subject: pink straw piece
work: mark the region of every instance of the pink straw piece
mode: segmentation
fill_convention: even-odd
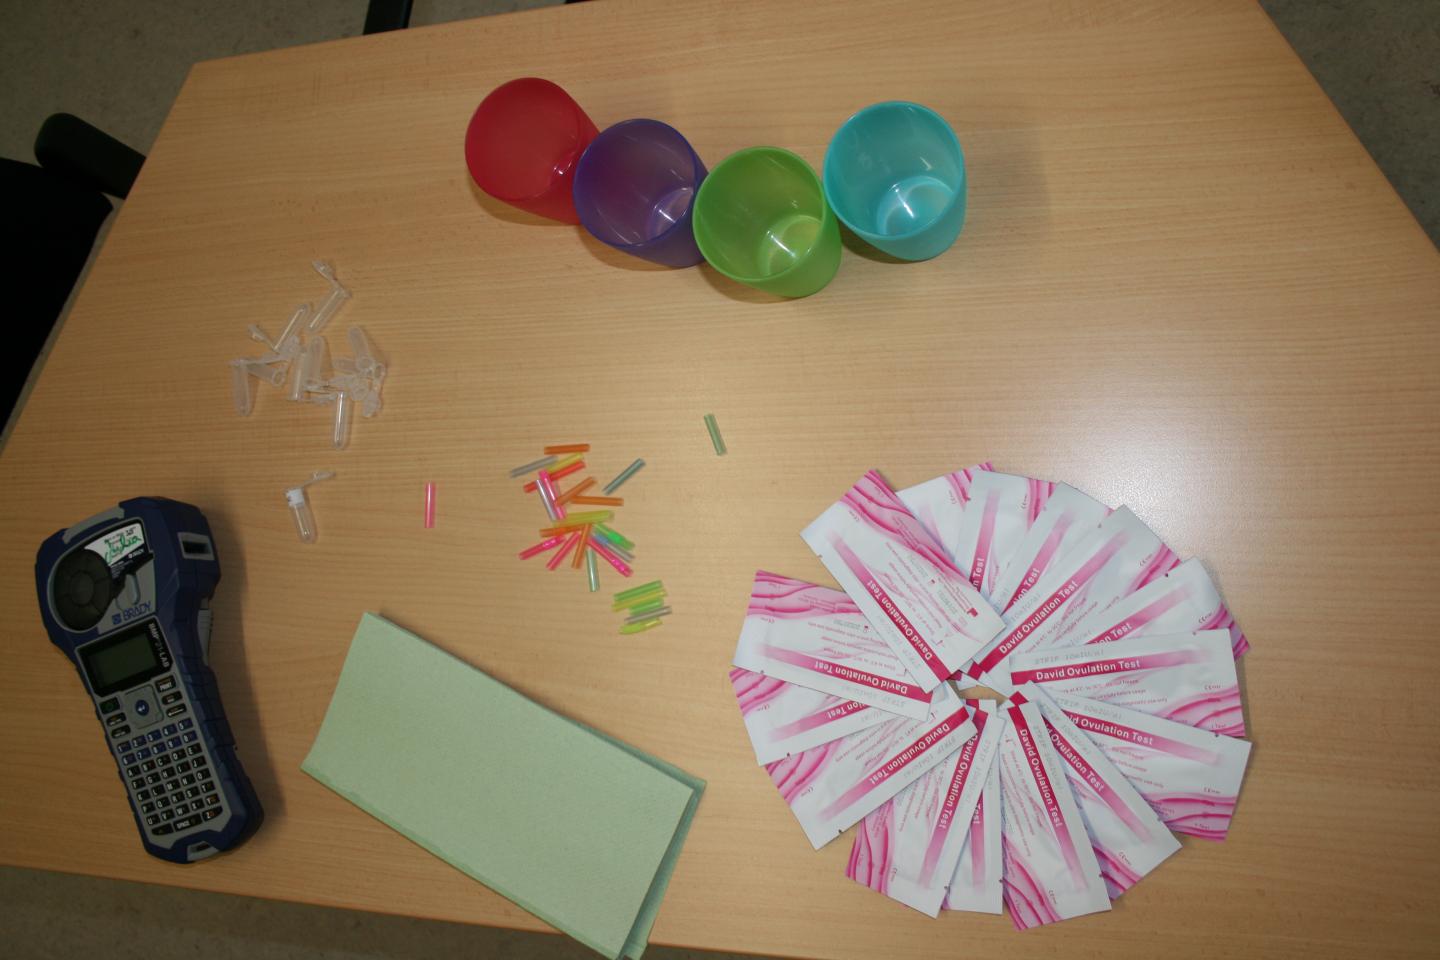
[[[630,577],[634,571],[605,545],[592,536],[589,547],[604,559],[624,577]]]
[[[436,490],[434,482],[427,482],[425,486],[424,529],[433,529],[435,521],[435,502]]]
[[[564,536],[554,536],[540,542],[522,551],[518,555],[519,559],[527,559],[551,549],[561,544],[565,538]]]
[[[556,569],[573,547],[575,547],[580,539],[581,534],[577,532],[568,537],[561,548],[553,555],[546,565],[547,569],[552,571]]]

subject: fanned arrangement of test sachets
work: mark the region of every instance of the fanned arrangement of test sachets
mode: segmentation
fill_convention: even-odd
[[[858,823],[846,875],[931,917],[943,909],[1000,914],[1004,904],[1018,930],[1099,912],[1181,848],[1175,834],[1225,840],[1249,756],[1235,662],[1249,644],[1199,560],[1182,560],[1126,507],[1111,508],[1064,484],[994,472],[988,463],[896,492],[872,470],[801,533],[843,591],[763,571],[757,572],[729,676],[757,759],[817,850]],[[998,691],[1006,700],[962,699],[959,691],[979,685]]]

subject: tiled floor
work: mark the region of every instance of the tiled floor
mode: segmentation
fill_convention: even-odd
[[[364,21],[364,0],[249,0],[231,5],[210,0],[49,0],[0,5],[0,155],[30,160],[33,137],[45,115],[62,110],[78,114],[143,151],[148,150],[193,61],[355,35]],[[10,868],[0,870],[0,954],[13,959],[103,956],[110,960],[196,956],[258,960],[341,958],[491,958],[495,960],[578,960],[595,955],[564,938],[333,910]],[[1440,0],[1264,0],[1265,7],[1434,240],[1440,240]],[[432,23],[545,4],[548,0],[417,0],[414,23]],[[646,957],[661,960],[721,955],[655,948]]]

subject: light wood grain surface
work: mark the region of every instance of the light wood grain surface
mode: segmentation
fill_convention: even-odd
[[[1019,2],[643,3],[608,1],[199,64],[193,71],[0,460],[0,628],[7,654],[0,708],[7,766],[0,778],[0,861],[371,910],[539,929],[537,921],[366,816],[299,772],[361,612],[379,611],[548,704],[703,776],[710,784],[654,933],[657,942],[812,957],[1065,956],[1421,956],[1440,938],[1437,490],[1440,461],[1440,258],[1263,13],[1245,2]],[[1180,553],[1205,559],[1255,645],[1241,668],[1255,753],[1228,842],[1194,842],[1105,914],[1018,935],[1002,917],[918,915],[844,878],[849,836],[816,854],[752,757],[725,675],[755,567],[827,581],[797,532],[871,465],[902,486],[986,457],[1001,469],[1068,481],[1111,503],[1127,503]],[[533,73],[560,81],[601,125],[640,115],[674,123],[710,164],[744,145],[782,144],[819,166],[830,132],[860,105],[893,97],[923,101],[950,119],[967,150],[970,218],[957,247],[935,262],[896,266],[850,248],[832,285],[803,302],[774,302],[702,269],[658,270],[477,196],[462,165],[462,136],[473,105],[499,81]],[[172,496],[202,506],[216,529],[223,566],[212,655],[243,758],[270,815],[262,831],[234,855],[182,869],[144,855],[76,676],[42,631],[31,576],[35,548],[52,531],[135,494]],[[667,581],[677,613],[665,628],[629,638],[580,575],[514,560],[541,521],[506,472],[548,442],[589,441],[601,482],[639,455],[650,464],[629,486],[617,527],[639,543],[638,574]],[[311,258],[331,258],[356,295],[336,323],[363,323],[392,362],[383,415],[358,423],[350,450],[331,450],[326,413],[262,394],[250,419],[233,414],[225,361],[247,352],[246,324],[280,325],[295,303],[324,292]],[[298,543],[281,490],[323,467],[338,475],[313,490],[320,542]],[[713,410],[731,449],[717,459],[700,420]],[[436,529],[420,525],[424,482],[439,484]]]

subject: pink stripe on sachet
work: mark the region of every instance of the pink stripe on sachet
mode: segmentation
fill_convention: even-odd
[[[932,694],[921,690],[916,685],[900,680],[885,677],[802,653],[766,644],[760,650],[771,659],[797,666],[812,672],[883,692],[893,693],[904,698],[927,704],[933,701]]]
[[[867,705],[854,701],[846,701],[835,706],[777,727],[771,732],[772,740],[781,740],[816,728],[837,721],[867,708]]]
[[[900,611],[885,589],[855,553],[849,548],[839,536],[832,536],[831,543],[837,554],[856,577],[919,657],[939,680],[944,681],[950,676],[940,658],[921,634]]]
[[[911,744],[865,776],[862,780],[822,811],[821,816],[830,819],[891,778],[925,753],[968,719],[970,713],[966,707],[961,707]]]
[[[1123,742],[1145,747],[1174,756],[1214,766],[1222,759],[1218,753],[1201,749],[1163,736],[1148,733],[1129,726],[1089,716],[1066,708],[1064,713],[1081,729],[1089,733],[1096,733]]]

